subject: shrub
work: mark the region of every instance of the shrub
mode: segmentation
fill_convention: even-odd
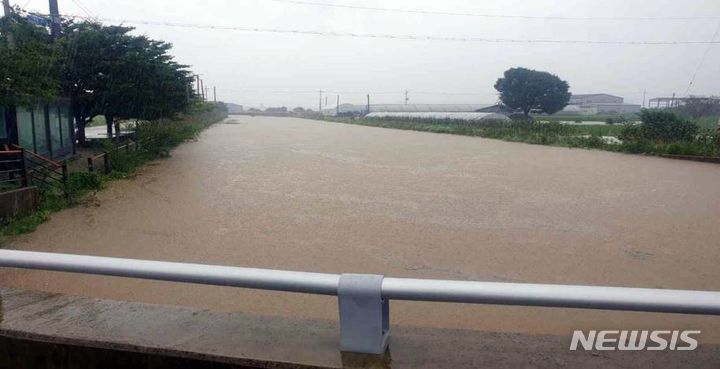
[[[667,143],[679,141],[688,142],[694,140],[698,133],[699,127],[692,122],[682,118],[670,111],[662,110],[651,110],[647,109],[642,111],[641,116],[642,124],[640,130],[642,136],[646,139],[658,141],[660,143]]]
[[[102,189],[103,183],[101,176],[96,173],[86,172],[72,172],[68,177],[67,188],[68,192],[72,195],[81,194],[86,191],[97,191]]]

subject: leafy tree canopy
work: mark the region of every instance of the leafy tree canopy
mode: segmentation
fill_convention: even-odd
[[[523,68],[512,68],[504,72],[504,77],[498,79],[494,87],[500,94],[501,101],[507,106],[513,109],[520,109],[526,116],[532,111],[537,111],[549,114],[552,114],[561,110],[566,106],[570,99],[569,86],[567,82],[550,73]]]
[[[57,72],[57,56],[56,49],[50,41],[50,37],[46,29],[30,23],[13,10],[9,17],[0,18],[0,106],[6,106],[15,105],[32,106],[40,102],[49,101],[57,97],[59,90],[59,82]],[[9,38],[10,33],[14,42],[11,45]]]
[[[154,119],[171,116],[186,109],[193,101],[189,95],[193,81],[191,73],[186,66],[176,63],[169,53],[171,45],[165,42],[152,40],[144,36],[132,36],[133,27],[107,26],[92,22],[81,22],[67,27],[60,41],[63,91],[73,100],[73,110],[78,124],[80,140],[82,141],[85,123],[94,116],[100,114],[110,118],[107,122],[109,132],[114,118]]]

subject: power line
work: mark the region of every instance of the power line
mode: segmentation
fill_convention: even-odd
[[[87,14],[87,16],[91,18],[93,17],[92,12],[90,12],[88,8],[80,1],[82,0],[72,0],[72,2],[86,14]]]
[[[712,43],[709,44],[705,51],[697,68],[694,73],[685,93],[686,97],[688,95],[694,83],[698,73],[702,68],[707,57],[712,47]],[[717,37],[720,32],[720,22],[718,25],[710,41],[716,41]]]
[[[310,1],[298,0],[264,0],[267,1],[298,5],[304,5],[357,10],[384,12],[403,13],[429,15],[457,16],[470,17],[520,19],[558,20],[571,21],[671,21],[709,20],[720,19],[718,16],[686,16],[682,17],[678,16],[668,17],[577,17],[555,16],[541,16],[519,15],[496,14],[450,11],[441,11],[417,9],[410,9],[379,7],[341,4],[334,4]]]
[[[248,32],[288,34],[296,34],[316,36],[385,39],[423,41],[439,41],[485,43],[530,44],[576,44],[599,45],[643,45],[647,46],[666,45],[703,45],[720,43],[720,41],[637,41],[611,40],[569,40],[547,39],[516,39],[448,36],[401,34],[369,33],[363,33],[290,29],[265,28],[261,27],[211,25],[206,24],[184,23],[156,21],[103,18],[96,18],[73,15],[65,15],[72,18],[145,25],[184,28],[219,30],[228,30]]]

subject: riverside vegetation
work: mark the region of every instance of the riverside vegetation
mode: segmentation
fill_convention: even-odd
[[[38,209],[29,215],[16,219],[0,228],[0,242],[9,236],[32,232],[42,223],[48,220],[53,212],[81,204],[87,200],[89,196],[102,189],[108,181],[129,178],[141,167],[147,162],[161,158],[168,157],[172,148],[188,140],[196,139],[201,132],[215,123],[227,117],[227,111],[223,104],[199,104],[189,110],[189,112],[172,119],[167,118],[139,123],[136,128],[135,133],[136,141],[144,143],[136,149],[128,152],[121,150],[115,150],[109,157],[112,170],[109,175],[103,175],[98,171],[92,172],[80,171],[70,172],[66,186],[67,195],[42,188],[40,194],[40,205]],[[115,147],[116,143],[112,140],[106,140],[103,144],[106,151]]]
[[[599,125],[572,125],[555,122],[529,120],[497,121],[476,121],[380,118],[324,117],[323,119],[330,121],[378,127],[473,136],[525,143],[578,148],[599,149],[609,151],[653,155],[678,155],[720,158],[720,135],[715,128],[684,117],[671,111],[659,110],[643,110],[640,115],[640,123],[634,123]]]

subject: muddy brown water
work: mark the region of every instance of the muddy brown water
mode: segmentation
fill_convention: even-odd
[[[720,169],[718,165],[595,151],[527,145],[477,138],[365,127],[287,118],[233,117],[225,124],[219,124],[206,131],[198,141],[181,145],[169,159],[152,163],[132,180],[114,182],[97,196],[95,204],[62,211],[35,232],[9,240],[4,247],[30,250],[321,272],[360,272],[402,277],[720,290]],[[115,299],[304,318],[337,319],[336,298],[271,292],[36,271],[1,270],[0,285]],[[565,335],[576,329],[701,329],[700,342],[720,342],[720,321],[717,317],[541,308],[492,306],[394,301],[391,305],[392,324]]]

